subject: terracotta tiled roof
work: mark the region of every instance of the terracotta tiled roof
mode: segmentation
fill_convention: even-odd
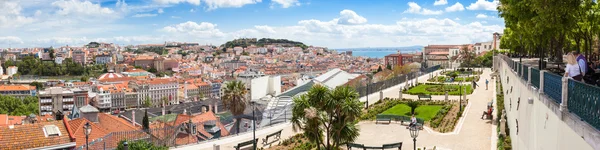
[[[105,137],[110,132],[107,132],[104,128],[100,127],[96,124],[84,118],[79,118],[72,120],[68,121],[70,128],[70,130],[75,138],[76,144],[77,147],[85,145],[85,135],[84,130],[83,128],[86,123],[89,122],[92,129],[92,131],[90,135],[89,136],[89,141],[92,141],[99,138]]]
[[[132,131],[141,129],[137,126],[134,126],[129,122],[121,118],[107,114],[101,113],[98,114],[98,119],[99,121],[97,125],[109,132]]]
[[[0,127],[0,148],[4,150],[19,149],[24,149],[37,148],[54,145],[66,144],[72,142],[69,136],[69,134],[65,126],[62,121],[54,121],[52,122],[45,122],[33,124],[14,126],[14,128],[4,127]],[[46,137],[44,129],[45,125],[55,125],[58,129],[60,133],[58,136],[52,136]]]
[[[25,85],[0,85],[0,91],[22,91],[35,90],[36,88],[35,86]]]

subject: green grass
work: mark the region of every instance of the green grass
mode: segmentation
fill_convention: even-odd
[[[441,84],[418,84],[420,85],[411,88],[406,92],[407,94],[416,95],[422,94],[431,95],[445,95],[445,91],[448,91],[449,95],[460,95],[459,85],[455,84],[448,84],[444,85],[444,89],[443,90]],[[462,85],[463,93],[464,95],[464,87],[466,87],[468,95],[469,93],[470,95],[473,91],[470,84],[466,84],[468,85]]]
[[[417,118],[421,118],[426,121],[428,121],[432,119],[438,113],[441,108],[442,110],[443,105],[421,105],[417,107],[415,111],[417,115],[416,116]],[[399,104],[383,112],[382,114],[389,114],[405,116],[410,116],[410,113],[411,109],[408,105],[404,104]]]

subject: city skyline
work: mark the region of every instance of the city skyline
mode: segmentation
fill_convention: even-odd
[[[385,1],[325,1],[303,0],[237,0],[231,1],[209,0],[159,0],[145,1],[123,0],[59,0],[50,2],[37,0],[27,1],[8,0],[0,2],[0,7],[6,12],[0,12],[0,27],[4,32],[0,33],[0,48],[44,47],[69,45],[78,46],[94,41],[114,43],[119,45],[163,43],[167,41],[188,42],[218,45],[236,38],[280,38],[303,42],[308,45],[321,46],[332,48],[382,47],[392,47],[437,44],[461,44],[490,41],[493,32],[502,32],[504,28],[504,20],[497,17],[496,8],[499,1],[471,0]]]

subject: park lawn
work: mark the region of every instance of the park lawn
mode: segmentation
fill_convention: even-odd
[[[419,105],[416,109],[415,111],[417,115],[415,117],[420,118],[426,121],[430,120],[438,113],[441,108],[442,110],[443,105]],[[410,113],[411,109],[408,105],[404,104],[399,104],[383,112],[382,114],[391,114],[395,115],[408,116],[410,117]]]
[[[440,84],[418,84],[420,85],[411,88],[406,92],[407,94],[416,95],[424,94],[427,95],[445,95],[445,93],[441,88]],[[460,95],[459,85],[455,84],[447,84],[443,86],[446,88],[444,89],[448,90],[448,94],[451,95]],[[466,84],[468,85],[462,85],[462,88],[466,87],[467,91],[468,94],[472,94],[473,90],[470,84]],[[465,93],[464,89],[462,92]]]

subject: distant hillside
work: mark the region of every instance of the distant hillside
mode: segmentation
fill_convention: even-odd
[[[257,40],[256,38],[240,38],[242,39],[237,39],[230,41],[226,42],[225,44],[221,45],[224,48],[231,48],[235,47],[240,46],[245,48],[252,45],[257,45],[255,46],[261,47],[265,45],[277,45],[285,47],[292,47],[297,46],[306,49],[307,47],[304,43],[285,39],[278,39],[262,38]]]

